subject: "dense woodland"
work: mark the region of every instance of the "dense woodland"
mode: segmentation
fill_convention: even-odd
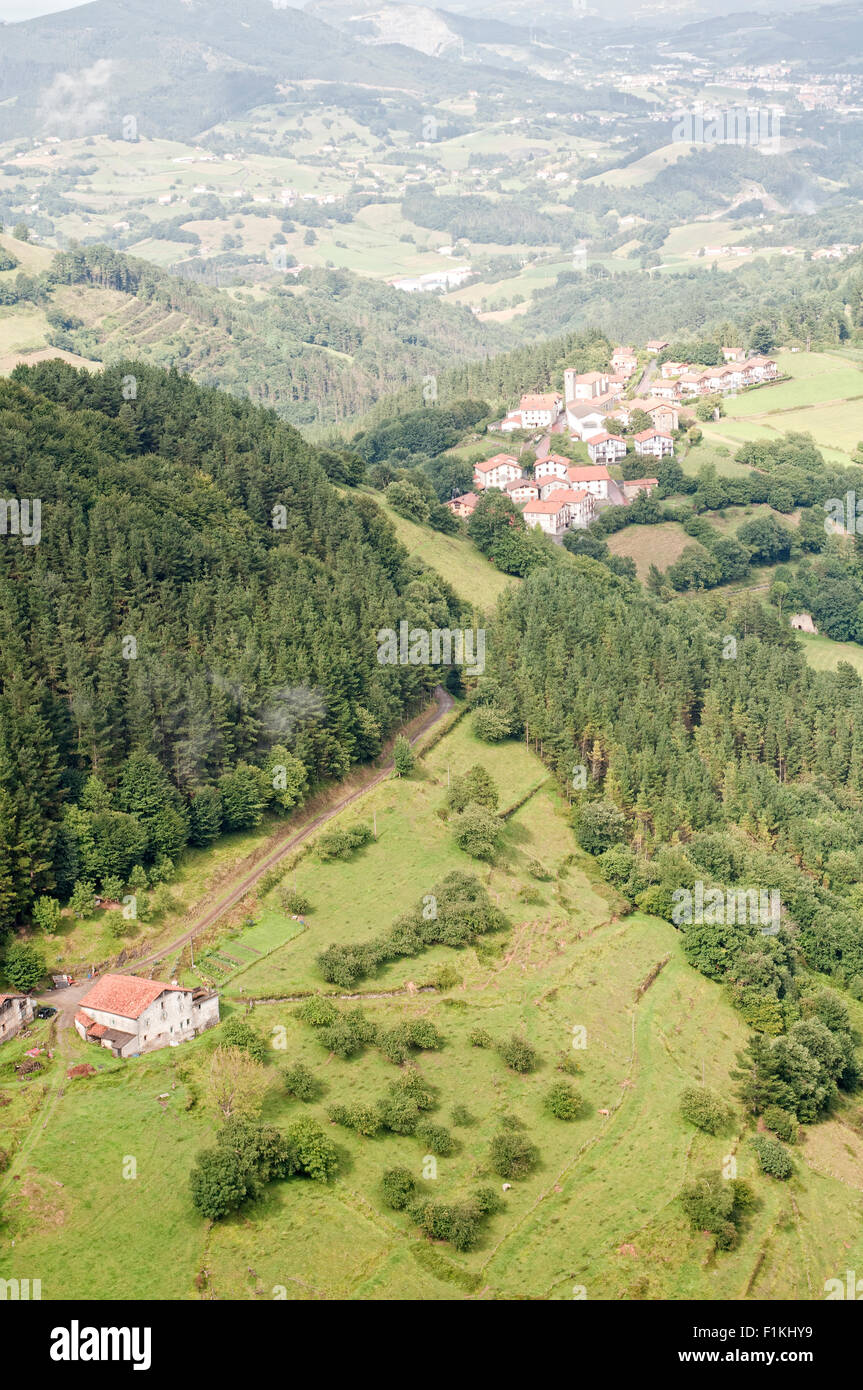
[[[780,615],[752,599],[710,598],[695,604],[662,606],[637,587],[584,557],[569,565],[546,566],[504,597],[489,641],[494,671],[480,686],[479,698],[493,707],[508,730],[535,743],[574,799],[578,836],[623,891],[646,909],[671,918],[671,892],[694,883],[778,889],[783,907],[782,931],[773,938],[733,927],[725,938],[712,927],[686,929],[685,946],[694,964],[728,983],[749,1020],[769,1032],[781,1032],[795,1003],[794,961],[797,957],[863,997],[863,948],[858,881],[863,873],[863,684],[846,664],[835,673],[813,672]],[[584,791],[574,770],[586,770]]]
[[[178,856],[186,843],[209,844],[221,831],[258,825],[265,811],[288,811],[316,782],[343,776],[353,763],[376,756],[391,729],[425,699],[437,676],[419,667],[377,664],[376,631],[404,620],[422,626],[460,626],[455,598],[444,582],[409,558],[371,498],[340,494],[324,471],[338,472],[339,457],[318,452],[272,413],[196,385],[189,378],[127,363],[90,377],[55,360],[0,381],[0,460],[5,497],[41,499],[41,542],[30,546],[7,534],[0,559],[0,928],[26,919],[40,894],[68,895],[77,881],[126,883],[134,869]]]

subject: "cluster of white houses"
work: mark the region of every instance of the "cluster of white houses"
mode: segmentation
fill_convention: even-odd
[[[615,482],[604,463],[579,465],[563,455],[548,454],[536,461],[532,477],[527,476],[514,455],[500,453],[474,466],[474,490],[452,500],[448,505],[459,517],[470,517],[477,505],[479,493],[488,488],[495,488],[507,494],[522,511],[527,526],[538,526],[551,536],[558,536],[571,527],[582,528],[590,524],[596,515],[597,503],[625,503],[642,491],[650,493],[657,484],[657,478],[643,478],[621,484]],[[605,446],[597,444],[597,452]]]
[[[747,358],[743,349],[723,348],[724,365],[700,370],[686,363],[665,363],[645,396],[624,397],[631,379],[639,369],[638,355],[633,347],[621,346],[612,353],[610,370],[580,373],[574,368],[564,369],[564,391],[523,395],[517,408],[490,429],[507,434],[519,430],[564,434],[586,444],[591,466],[578,466],[568,459],[550,452],[537,460],[532,477],[527,477],[514,454],[500,453],[474,466],[474,490],[455,498],[448,504],[457,516],[469,518],[478,503],[478,494],[489,487],[505,491],[522,510],[528,526],[536,525],[556,537],[571,526],[584,527],[594,518],[597,503],[625,504],[641,492],[650,493],[658,481],[650,476],[618,484],[607,470],[622,461],[628,452],[627,439],[613,429],[628,430],[637,415],[649,418],[651,424],[629,436],[636,455],[658,461],[674,455],[674,432],[680,427],[681,407],[701,396],[726,393],[777,379],[776,362],[760,355]],[[668,345],[664,340],[650,340],[646,345],[649,354],[661,353]]]

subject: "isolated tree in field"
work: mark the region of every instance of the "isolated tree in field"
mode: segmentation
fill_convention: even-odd
[[[527,1073],[536,1070],[539,1064],[539,1057],[535,1049],[523,1038],[517,1034],[513,1034],[508,1038],[499,1044],[497,1049],[499,1054],[511,1070],[521,1073]]]
[[[396,777],[409,776],[415,765],[415,756],[408,739],[401,734],[396,737],[394,748],[394,773]]]
[[[762,1135],[758,1135],[751,1141],[763,1173],[783,1181],[789,1179],[793,1172],[793,1163],[787,1152],[779,1142]]]
[[[566,1121],[571,1121],[577,1119],[583,1108],[582,1098],[577,1090],[568,1083],[561,1081],[553,1084],[545,1095],[545,1108],[556,1118]]]
[[[270,1083],[264,1066],[239,1047],[219,1046],[212,1055],[208,1078],[208,1097],[212,1104],[220,1111],[224,1118],[253,1119],[258,1116]]]
[[[14,942],[8,947],[2,971],[15,989],[24,992],[34,989],[46,974],[46,963],[44,957],[31,944],[20,942]]]
[[[190,1175],[190,1188],[193,1204],[200,1215],[209,1220],[217,1220],[240,1207],[251,1194],[252,1178],[235,1152],[228,1148],[218,1147],[200,1153]]]
[[[453,824],[453,835],[456,845],[471,857],[492,862],[500,849],[503,837],[503,824],[499,818],[482,806],[470,803]]]
[[[224,1023],[222,1030],[222,1042],[225,1047],[239,1048],[246,1052],[257,1062],[264,1063],[266,1059],[266,1045],[258,1033],[243,1019],[236,1017],[228,1020]]]
[[[461,814],[470,803],[482,806],[491,811],[496,811],[499,797],[497,788],[491,776],[481,764],[475,764],[464,774],[453,779],[446,798],[447,808]]]
[[[285,1069],[283,1074],[285,1089],[294,1099],[305,1102],[313,1101],[319,1095],[321,1088],[320,1084],[311,1069],[302,1062],[298,1062]]]
[[[729,1109],[713,1092],[706,1088],[694,1086],[686,1088],[680,1095],[680,1113],[682,1118],[707,1133],[717,1134],[727,1125],[730,1117]]]
[[[490,1161],[495,1172],[506,1179],[516,1179],[528,1176],[539,1160],[539,1150],[526,1136],[518,1132],[503,1131],[492,1139],[490,1150]]]

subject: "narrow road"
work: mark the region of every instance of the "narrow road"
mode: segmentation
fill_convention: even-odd
[[[653,358],[647,365],[636,389],[636,396],[640,398],[645,393],[645,388],[653,378],[658,364],[658,358]]]
[[[222,897],[184,934],[146,957],[117,968],[114,973],[135,972],[168,956],[181,948],[239,902],[261,877],[323,825],[387,778],[393,769],[393,763],[390,759],[383,769],[358,789],[338,800],[300,830],[279,844]],[[57,1023],[58,1030],[70,1026],[79,999],[89,986],[85,984],[49,992],[39,997],[39,1001],[59,1008]],[[435,688],[435,705],[409,739],[413,745],[454,707],[454,698],[440,685]]]

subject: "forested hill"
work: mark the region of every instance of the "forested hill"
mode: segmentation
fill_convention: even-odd
[[[378,665],[375,633],[404,619],[422,626],[455,624],[455,598],[436,576],[420,574],[371,499],[343,496],[326,477],[343,468],[339,457],[319,453],[270,412],[196,385],[189,378],[129,363],[90,377],[55,360],[0,381],[0,478],[4,500],[41,500],[41,539],[34,545],[9,532],[0,539],[0,928],[22,918],[40,893],[67,893],[75,879],[126,881],[134,865],[177,856],[187,841],[206,844],[223,830],[257,824],[268,803],[288,809],[314,784],[378,753],[385,737],[435,680],[419,667]]]
[[[159,366],[176,358],[195,379],[267,405],[298,426],[332,424],[364,413],[380,396],[399,391],[450,364],[480,357],[509,345],[510,337],[495,325],[483,325],[466,307],[441,303],[435,295],[411,294],[341,270],[308,270],[256,300],[241,293],[235,298],[209,286],[176,276],[102,246],[89,246],[58,254],[49,272],[23,286],[34,303],[44,303],[58,286],[80,285],[133,297],[121,306],[107,305],[103,317],[85,327],[53,334],[54,345],[102,361],[138,356]]]
[[[590,561],[540,570],[504,596],[487,644],[493,668],[480,694],[499,709],[512,733],[535,740],[574,800],[576,833],[623,892],[647,910],[672,919],[672,893],[700,881],[720,887],[777,890],[782,898],[782,929],[776,936],[739,926],[684,927],[687,955],[704,972],[727,983],[749,1022],[768,1032],[782,1032],[795,1010],[794,960],[798,957],[863,998],[863,925],[859,884],[863,874],[863,685],[849,665],[834,673],[814,672],[777,614],[748,599],[664,605]]]

